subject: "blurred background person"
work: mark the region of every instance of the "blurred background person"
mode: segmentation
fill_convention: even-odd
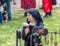
[[[27,16],[27,10],[31,8],[36,8],[36,0],[21,0],[21,9],[22,7],[25,11],[24,16]]]
[[[57,1],[56,0],[52,0],[52,4],[55,5],[57,4]]]
[[[42,4],[44,12],[45,12],[45,16],[44,17],[52,16],[52,0],[42,0]]]

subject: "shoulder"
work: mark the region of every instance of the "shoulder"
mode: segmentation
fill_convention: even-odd
[[[43,25],[45,24],[42,22],[38,22],[36,25],[38,26]]]

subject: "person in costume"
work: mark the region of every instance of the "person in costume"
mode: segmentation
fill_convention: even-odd
[[[27,16],[27,10],[31,8],[36,8],[36,0],[21,0],[21,9],[22,7],[25,11],[24,16]]]
[[[45,16],[44,17],[52,16],[52,0],[42,0],[43,9],[45,13]]]
[[[34,35],[35,29],[39,29],[42,30],[44,27],[43,21],[41,16],[40,13],[38,12],[38,10],[32,8],[32,9],[27,10],[27,22],[26,23],[23,23],[23,31],[22,32],[23,34],[22,34],[22,37],[25,42],[25,46],[35,46],[36,45],[36,46],[42,46],[41,39],[39,38],[39,35],[37,34],[37,32],[35,34],[37,34],[38,36],[36,37],[37,40],[36,41],[34,41],[34,37],[33,36],[31,37],[31,35]],[[38,31],[38,30],[37,30]]]

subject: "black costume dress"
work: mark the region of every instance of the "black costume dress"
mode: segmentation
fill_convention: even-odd
[[[22,37],[25,42],[25,46],[35,46],[33,38],[34,40],[34,38],[33,36],[31,41],[31,37],[32,33],[33,35],[32,30],[34,33],[33,28],[37,29],[42,28],[43,28],[44,24],[43,26],[43,23],[40,22],[35,25],[36,26],[29,25],[29,29],[30,31],[25,37],[25,26],[23,29],[23,33]],[[40,38],[39,37],[39,36],[35,38],[37,39],[36,42],[37,44],[38,42],[38,46],[42,46],[43,45],[39,45],[41,42]]]

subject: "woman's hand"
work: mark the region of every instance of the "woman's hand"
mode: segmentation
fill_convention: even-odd
[[[25,27],[25,37],[29,32],[29,24],[27,23],[23,23],[23,27]]]
[[[25,37],[29,32],[29,28],[25,28]]]

